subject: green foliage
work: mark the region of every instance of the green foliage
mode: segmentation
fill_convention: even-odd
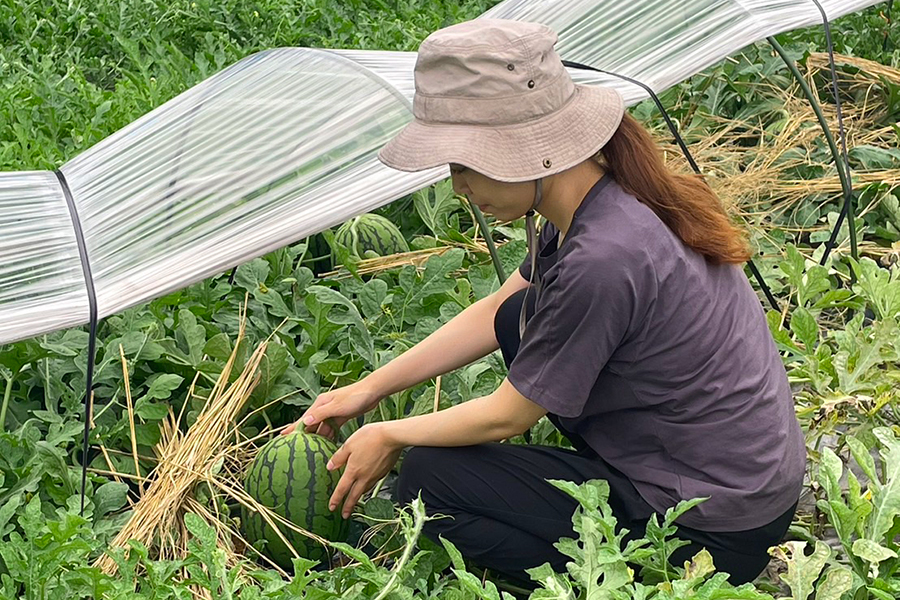
[[[668,564],[672,552],[687,542],[670,537],[676,532],[674,521],[703,500],[699,499],[682,502],[668,510],[661,526],[655,515],[651,517],[645,537],[630,541],[623,547],[622,541],[628,530],[617,530],[617,521],[608,504],[609,488],[605,481],[597,480],[578,485],[563,481],[549,482],[577,500],[579,504],[573,517],[573,528],[579,535],[578,540],[563,538],[555,545],[561,553],[572,559],[567,565],[567,574],[555,573],[548,563],[528,571],[534,580],[540,583],[543,589],[537,590],[530,598],[537,599],[607,598],[611,599],[672,600],[687,598],[709,598],[761,600],[772,599],[769,595],[756,591],[750,583],[735,588],[726,582],[727,574],[716,573],[710,554],[704,549],[682,568]],[[636,581],[630,563],[642,566],[641,581]]]
[[[248,300],[248,338],[237,350],[237,373],[255,344],[274,332],[250,409],[281,399],[248,419],[246,434],[293,420],[322,391],[360,379],[417,343],[501,285],[486,255],[475,248],[482,237],[468,206],[445,181],[377,210],[399,227],[410,248],[436,250],[425,263],[360,276],[358,258],[329,231],[249,262],[228,273],[109,318],[101,323],[91,443],[108,447],[113,470],[134,473],[119,347],[127,360],[140,456],[152,456],[162,418],[183,410],[188,427],[233,349],[239,305]],[[335,545],[353,564],[328,571],[312,569],[312,561],[295,560],[292,580],[249,564],[234,569],[215,545],[215,531],[190,514],[184,519],[194,538],[185,561],[160,561],[139,544],[113,554],[122,575],[110,578],[91,566],[123,523],[130,486],[91,473],[85,517],[78,516],[80,444],[87,333],[71,329],[0,348],[0,598],[193,598],[189,585],[218,598],[426,598],[507,600],[503,586],[475,576],[452,544],[435,545],[420,535],[426,519],[421,501],[400,509],[382,497],[365,503],[366,519],[381,526],[368,546]],[[774,341],[784,360],[810,446],[818,511],[794,528],[809,542],[789,541],[772,552],[786,567],[781,590],[794,599],[897,598],[900,441],[896,440],[900,304],[898,268],[886,269],[867,257],[855,263],[838,252],[818,265],[840,209],[838,195],[811,195],[790,209],[767,214],[766,235],[754,234],[759,266],[785,310],[766,314]],[[212,2],[205,0],[135,2],[124,8],[113,2],[0,0],[0,169],[51,169],[212,74],[254,52],[279,45],[411,50],[433,29],[481,14],[494,0],[419,3],[400,0]],[[683,542],[673,537],[677,517],[699,501],[683,503],[647,524],[645,536],[624,546],[602,484],[556,484],[580,503],[573,522],[578,539],[560,540],[558,549],[571,560],[564,574],[543,566],[533,570],[536,598],[769,598],[753,586],[730,587],[703,551],[682,567],[669,560]],[[703,140],[723,118],[739,125],[741,145],[769,145],[786,125],[786,112],[759,82],[786,88],[793,84],[782,61],[760,42],[661,94],[689,143]],[[492,392],[507,373],[497,353],[442,378],[440,391],[431,381],[390,397],[360,422],[416,415],[446,407]],[[897,28],[882,5],[834,22],[835,50],[898,66]],[[853,224],[868,246],[885,248],[900,240],[900,202],[887,181],[855,185],[859,207],[870,207]],[[832,173],[827,145],[819,135],[808,148],[793,148],[778,160],[797,161],[785,174],[798,180],[813,180]],[[884,78],[863,91],[842,89],[850,98],[878,100],[887,132],[900,117],[900,86]],[[522,223],[503,223],[493,229],[503,267],[510,273],[526,256]],[[853,169],[897,168],[900,153],[871,143],[850,149]],[[810,52],[825,49],[820,27],[779,35],[791,56],[802,63]],[[531,429],[531,442],[563,446],[568,443],[546,418]],[[655,106],[644,102],[632,112],[653,127],[661,126]],[[828,83],[820,74],[812,80],[822,102],[830,103]],[[109,469],[105,457],[92,454],[92,468]],[[833,534],[840,551],[813,538]],[[845,469],[841,457],[849,450],[855,470]],[[851,230],[845,222],[837,240],[845,244]],[[341,268],[337,277],[319,277],[330,268]],[[154,462],[141,459],[141,472],[148,473]]]
[[[805,600],[814,590],[817,598],[838,598],[847,591],[855,597],[894,598],[900,591],[900,563],[897,538],[900,526],[900,441],[895,430],[879,426],[871,432],[882,461],[878,465],[870,452],[871,448],[858,437],[846,437],[852,457],[867,480],[864,486],[852,470],[845,470],[841,458],[828,447],[823,450],[816,480],[824,495],[817,504],[835,533],[843,551],[840,561],[829,546],[817,540],[811,555],[805,554],[806,542],[787,542],[773,552],[788,564],[788,571],[782,577],[791,589],[795,600]],[[845,490],[841,483],[845,476],[847,482]]]

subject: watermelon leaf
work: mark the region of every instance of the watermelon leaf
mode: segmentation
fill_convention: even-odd
[[[422,220],[435,237],[444,238],[451,229],[448,218],[451,213],[461,207],[462,203],[453,191],[451,179],[446,179],[430,187],[420,190],[413,194],[413,201],[415,209]]]

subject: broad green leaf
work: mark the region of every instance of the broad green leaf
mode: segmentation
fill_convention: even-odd
[[[342,326],[350,325],[348,332],[351,343],[354,349],[371,364],[374,363],[374,345],[370,334],[364,323],[356,306],[351,301],[338,291],[322,286],[314,285],[307,288],[308,292],[315,296],[316,300],[325,305],[343,308],[336,311],[330,310],[325,313],[325,318],[334,324]]]
[[[693,579],[704,578],[708,575],[712,574],[715,570],[712,556],[705,547],[699,552],[689,561],[685,561],[685,567],[684,579]]]
[[[708,500],[708,497],[701,497],[688,500],[679,501],[675,506],[667,509],[664,517],[663,526],[664,528],[673,525],[676,520],[691,509]]]
[[[363,287],[358,296],[359,304],[363,314],[370,319],[376,318],[380,316],[382,312],[381,305],[387,296],[388,288],[387,283],[380,279],[370,279]]]
[[[843,566],[833,566],[826,569],[824,576],[820,580],[816,587],[816,600],[841,600],[842,595],[846,592],[851,590],[853,583],[853,575],[851,570]]]
[[[864,390],[870,390],[873,386],[867,374],[874,368],[890,360],[894,357],[885,355],[885,347],[890,348],[898,333],[897,323],[892,319],[874,323],[871,328],[872,332],[871,339],[860,337],[850,344],[858,349],[858,355],[843,350],[836,353],[833,362],[838,378],[841,391],[850,394]]]
[[[544,563],[543,565],[525,570],[531,579],[543,586],[542,589],[537,589],[530,595],[529,600],[576,600],[576,595],[571,584],[565,577],[555,572],[548,563]]]
[[[790,587],[793,600],[807,600],[814,589],[814,583],[818,578],[824,566],[832,553],[831,549],[823,542],[817,540],[812,554],[808,556],[805,554],[806,542],[789,541],[777,547],[778,555],[787,565],[787,573],[780,575],[782,581]]]
[[[818,483],[824,489],[829,500],[841,500],[841,492],[840,481],[843,471],[843,463],[831,448],[825,447],[822,452],[818,473]]]
[[[527,242],[520,240],[511,240],[496,249],[505,273],[507,277],[522,264],[527,255]]]
[[[355,561],[359,563],[365,568],[372,571],[377,570],[377,568],[365,552],[343,542],[332,542],[330,545]]]
[[[866,590],[871,596],[877,600],[897,600],[897,597],[893,594],[876,588],[871,586],[867,586]]]
[[[851,159],[859,162],[862,166],[864,170],[883,170],[893,168],[900,163],[900,150],[869,145],[858,145],[850,149],[848,153]]]
[[[196,365],[201,361],[206,340],[206,332],[202,325],[198,324],[197,317],[189,310],[183,309],[178,311],[178,324],[175,334],[175,338],[179,348],[184,352],[190,365]]]
[[[134,408],[135,414],[146,420],[158,421],[165,418],[169,412],[169,405],[165,403],[153,403],[145,396],[137,401]]]
[[[236,271],[234,281],[236,285],[248,291],[253,292],[267,289],[265,285],[270,270],[270,266],[269,262],[262,258],[257,258],[249,262],[239,266]]]
[[[900,271],[895,267],[889,270],[881,268],[876,262],[867,257],[862,257],[858,263],[854,261],[853,263],[858,279],[853,289],[865,298],[873,309],[878,319],[897,318],[900,314]]]
[[[852,545],[852,550],[855,555],[871,563],[876,564],[892,558],[897,558],[897,553],[890,549],[883,546],[876,542],[869,539],[861,538],[855,540]]]
[[[801,280],[802,284],[798,290],[798,306],[805,307],[810,304],[813,299],[831,288],[832,284],[828,277],[828,270],[824,267],[820,265],[812,265],[806,272]]]
[[[395,293],[393,301],[393,310],[395,314],[401,316],[404,323],[415,324],[417,320],[425,315],[423,303],[434,295],[451,293],[455,287],[455,280],[451,277],[452,273],[461,267],[465,252],[458,248],[453,248],[441,255],[433,256],[426,261],[424,273],[419,277],[414,267],[406,267],[401,270],[399,278],[400,288],[399,293]]]
[[[847,443],[853,457],[856,462],[870,481],[870,486],[874,486],[873,489],[880,487],[880,482],[877,476],[875,462],[869,450],[861,440],[851,434],[844,438]]]
[[[779,264],[779,270],[787,277],[790,287],[796,290],[803,286],[802,280],[805,269],[805,259],[796,248],[794,245],[788,245],[785,249],[785,260]]]
[[[376,496],[368,499],[365,503],[364,507],[364,511],[367,516],[385,521],[395,518],[395,511],[394,504],[388,499]]]
[[[818,340],[818,326],[814,317],[805,308],[799,307],[793,311],[790,322],[790,328],[804,345],[806,353],[812,354],[816,347]]]
[[[178,388],[185,379],[179,375],[163,373],[153,379],[147,392],[144,396],[149,399],[165,399],[169,398],[174,390]]]
[[[217,541],[217,535],[215,529],[202,518],[193,512],[189,512],[184,515],[184,523],[186,527],[192,535],[202,546],[208,550],[215,548]]]
[[[300,327],[307,333],[312,353],[329,350],[325,347],[326,342],[331,335],[342,328],[341,324],[334,323],[327,318],[327,314],[332,309],[330,305],[319,301],[316,295],[311,293],[306,296],[304,300],[304,306],[310,311],[310,316],[299,320]]]
[[[446,179],[429,188],[425,188],[413,194],[414,207],[419,216],[435,237],[444,237],[450,228],[448,220],[448,215],[461,206],[460,201],[453,191],[452,180]]]
[[[872,431],[882,445],[881,454],[882,460],[883,484],[873,495],[872,499],[873,509],[869,524],[867,538],[879,542],[883,541],[886,533],[891,529],[895,517],[900,515],[900,442],[889,428],[879,427]]]
[[[481,600],[504,600],[508,599],[513,600],[513,596],[505,592],[501,594],[494,583],[488,580],[482,584],[481,580],[471,573],[454,568],[453,572],[459,580],[463,586]]]
[[[5,531],[7,523],[12,519],[23,500],[23,494],[19,493],[14,494],[0,506],[0,532]]]
[[[443,545],[449,556],[454,569],[461,570],[465,570],[465,564],[462,555],[453,543],[440,535],[439,539],[442,545]]]
[[[274,341],[270,341],[266,348],[266,352],[259,366],[259,382],[253,392],[253,398],[266,402],[275,399],[272,393],[278,381],[291,365],[292,357],[284,347]]]
[[[128,491],[128,484],[117,482],[107,482],[99,487],[93,494],[92,500],[94,504],[94,519],[96,520],[110,512],[120,509],[126,504]]]
[[[230,356],[233,350],[230,338],[227,334],[223,332],[215,335],[206,342],[203,349],[204,353],[212,358],[220,360],[227,360]]]
[[[497,290],[500,286],[496,272],[492,265],[487,264],[485,265],[474,265],[468,269],[467,277],[471,285],[475,300],[481,300]]]

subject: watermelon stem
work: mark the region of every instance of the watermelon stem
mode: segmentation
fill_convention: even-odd
[[[265,410],[261,410],[261,414],[268,428],[268,429],[273,430],[275,429],[272,423]]]
[[[402,571],[409,560],[415,547],[422,530],[426,517],[425,509],[420,495],[411,504],[414,516],[413,524],[411,528],[404,526],[407,543],[403,554],[392,569],[392,576],[382,590],[373,600],[383,600],[396,586]]]

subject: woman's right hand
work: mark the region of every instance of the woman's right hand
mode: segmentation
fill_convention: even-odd
[[[333,440],[341,426],[349,420],[364,414],[376,407],[382,396],[364,379],[354,383],[319,395],[310,407],[298,421],[287,426],[281,431],[282,436],[291,433],[298,427],[303,427],[307,433],[317,433]]]

